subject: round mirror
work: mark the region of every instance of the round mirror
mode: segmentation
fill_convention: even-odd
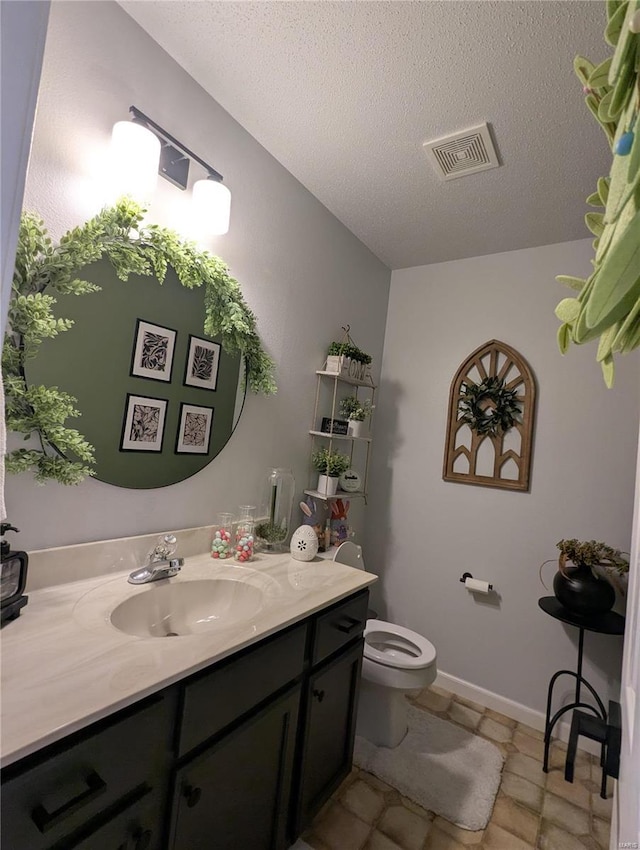
[[[96,449],[95,477],[104,482],[128,488],[158,488],[186,479],[206,466],[226,446],[242,411],[246,388],[244,361],[240,354],[225,353],[218,341],[204,336],[204,288],[186,289],[170,267],[161,286],[155,278],[132,275],[126,283],[118,279],[110,263],[104,259],[82,270],[81,277],[100,286],[102,291],[85,295],[56,295],[55,315],[73,320],[73,327],[55,338],[43,340],[36,357],[25,364],[26,384],[55,386],[75,397],[81,417],[70,421]]]

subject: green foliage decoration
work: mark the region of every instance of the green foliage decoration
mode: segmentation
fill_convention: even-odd
[[[332,452],[327,448],[321,448],[312,454],[312,463],[314,467],[319,473],[332,477],[336,477],[340,475],[348,469],[350,465],[350,459],[347,455],[337,452]]]
[[[471,381],[463,382],[458,403],[459,419],[467,424],[476,434],[494,437],[506,432],[516,423],[522,412],[517,397],[517,390],[506,388],[504,381],[496,376],[489,376],[478,384]]]
[[[256,526],[256,534],[261,541],[270,544],[280,543],[287,537],[287,530],[286,525],[278,525],[277,523],[270,521],[266,521]]]
[[[587,279],[566,275],[557,276],[557,280],[580,293],[575,297],[563,299],[556,308],[556,315],[562,323],[558,331],[558,344],[561,352],[565,354],[571,343],[582,344],[600,338],[596,356],[601,365],[606,386],[611,387],[614,381],[614,355],[626,353],[640,346],[640,120],[637,115],[640,108],[639,74],[640,66],[640,36],[629,29],[630,20],[640,8],[640,0],[608,0],[605,41],[615,48],[614,54],[597,66],[579,55],[574,61],[574,70],[586,93],[585,103],[602,128],[614,152],[622,137],[633,133],[631,146],[627,153],[614,153],[610,176],[598,180],[596,191],[587,198],[587,203],[604,211],[587,213],[584,221],[595,237],[593,271]]]
[[[371,415],[373,407],[370,399],[360,400],[354,395],[341,399],[339,407],[341,415],[345,416],[352,421],[363,421]]]
[[[224,351],[242,354],[245,358],[249,389],[268,395],[276,392],[274,363],[264,350],[256,329],[256,318],[243,299],[239,285],[221,259],[181,240],[175,232],[153,225],[141,225],[146,209],[126,198],[103,210],[83,225],[69,231],[54,245],[41,218],[25,212],[21,219],[9,311],[9,329],[5,337],[2,359],[6,404],[6,423],[9,430],[25,435],[25,441],[37,436],[40,448],[21,448],[9,453],[5,459],[7,471],[17,473],[32,470],[39,484],[51,479],[63,484],[77,484],[93,473],[94,449],[77,430],[65,426],[66,419],[80,415],[74,398],[56,387],[26,386],[24,374],[25,361],[36,354],[41,342],[67,330],[73,325],[72,320],[54,317],[55,294],[81,295],[99,291],[100,287],[75,276],[83,267],[104,257],[110,261],[119,279],[126,281],[130,275],[154,275],[161,284],[169,266],[173,267],[182,285],[188,288],[205,287],[204,333],[220,340]],[[78,457],[77,462],[67,458],[68,453]]]
[[[328,356],[344,356],[361,363],[368,365],[372,363],[372,357],[359,349],[358,347],[347,341],[338,343],[334,341],[329,345],[328,352]]]
[[[622,552],[600,541],[591,540],[582,542],[576,539],[563,539],[557,543],[557,547],[560,551],[559,568],[563,573],[567,560],[578,566],[587,566],[591,568],[598,566],[604,567],[608,571],[614,571],[620,575],[629,572],[629,562]]]

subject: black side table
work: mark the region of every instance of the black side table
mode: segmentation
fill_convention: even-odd
[[[579,637],[577,667],[577,671],[559,670],[551,678],[548,689],[545,725],[543,771],[548,774],[548,761],[552,730],[562,715],[577,708],[587,709],[606,722],[607,714],[602,701],[593,687],[582,675],[584,632],[589,631],[603,634],[620,635],[624,633],[625,618],[614,612],[589,616],[576,615],[564,608],[554,595],[538,599],[538,605],[543,611],[556,619],[579,628]],[[554,685],[561,675],[567,675],[576,679],[575,701],[562,707],[551,718],[551,711]],[[597,707],[581,701],[581,684],[587,688],[596,702]]]

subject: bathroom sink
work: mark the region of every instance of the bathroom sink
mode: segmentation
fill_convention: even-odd
[[[170,637],[206,633],[238,624],[250,619],[263,608],[266,596],[261,588],[246,582],[224,578],[175,582],[168,580],[151,583],[139,592],[117,605],[112,612],[110,618],[112,625],[124,633],[144,637]]]

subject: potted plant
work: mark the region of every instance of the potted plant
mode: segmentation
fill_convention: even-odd
[[[373,406],[370,399],[360,400],[357,396],[353,395],[342,399],[340,403],[340,413],[349,420],[349,431],[350,435],[357,437],[362,435],[365,420],[371,416]]]
[[[329,345],[326,366],[326,370],[337,374],[344,373],[355,379],[363,380],[367,377],[372,360],[371,356],[362,351],[349,340],[342,342],[333,342]]]
[[[611,582],[615,582],[623,593],[618,578],[629,571],[629,563],[623,552],[600,541],[591,540],[582,542],[575,539],[564,539],[556,543],[560,553],[558,560],[558,570],[554,577],[553,584],[554,593],[561,604],[574,614],[585,616],[604,613],[610,610],[615,601],[615,591]]]
[[[318,492],[324,495],[335,495],[338,487],[338,477],[350,467],[350,460],[348,456],[337,452],[333,452],[326,448],[321,448],[312,454],[312,464],[319,474],[318,485]]]

